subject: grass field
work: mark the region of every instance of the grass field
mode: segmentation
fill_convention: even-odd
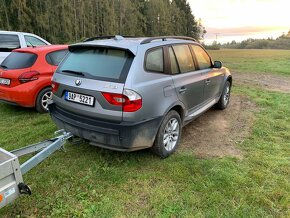
[[[231,69],[236,72],[247,72],[279,74],[284,75],[290,75],[290,50],[254,50],[256,49],[248,50],[240,50],[228,49],[224,49],[219,51],[210,51],[210,54],[217,60],[222,60],[223,64]]]
[[[233,88],[233,94],[246,96],[256,103],[259,109],[255,114],[255,122],[250,136],[237,145],[243,152],[243,158],[224,157],[220,158],[199,158],[183,149],[165,160],[161,160],[147,151],[142,151],[131,153],[114,152],[93,147],[86,144],[77,145],[67,144],[67,152],[58,151],[47,160],[24,176],[26,183],[30,185],[33,191],[33,196],[23,196],[14,203],[0,210],[0,217],[61,217],[142,217],[146,216],[169,217],[290,217],[290,211],[290,158],[290,98],[289,94],[267,91],[261,88],[240,85]],[[40,115],[30,109],[26,109],[0,104],[0,145],[7,150],[11,150],[32,143],[53,137],[53,133],[56,129],[48,115]],[[214,58],[222,61],[235,72],[242,72],[284,74],[289,73],[290,51],[240,50],[212,51]]]

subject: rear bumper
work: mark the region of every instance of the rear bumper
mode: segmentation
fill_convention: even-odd
[[[116,123],[98,120],[92,118],[86,117],[69,112],[59,107],[54,103],[49,104],[49,112],[52,118],[58,127],[72,133],[72,134],[90,141],[94,145],[101,147],[107,148],[112,150],[125,151],[129,151],[138,150],[146,148],[151,147],[153,143],[160,124],[162,120],[162,117],[152,119],[139,122],[126,122]]]
[[[0,86],[0,101],[5,103],[13,105],[17,105],[25,107],[34,107],[35,100],[34,97],[35,94],[29,90],[25,89],[24,87],[18,86],[14,87],[10,87]]]

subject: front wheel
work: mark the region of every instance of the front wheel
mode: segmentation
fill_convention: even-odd
[[[36,110],[40,113],[44,113],[48,112],[48,102],[52,97],[52,93],[51,88],[47,87],[40,91],[40,92],[37,97],[36,104]]]
[[[180,116],[177,112],[173,110],[168,113],[163,120],[157,133],[156,138],[152,147],[153,152],[162,158],[165,158],[174,153],[176,149],[178,146],[181,136],[181,131],[182,129],[181,124],[181,120]]]
[[[225,109],[228,105],[230,100],[231,84],[229,81],[226,81],[226,82],[224,86],[222,94],[219,100],[215,106],[216,108],[221,110]]]

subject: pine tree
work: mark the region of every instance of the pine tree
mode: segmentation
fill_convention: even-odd
[[[96,36],[121,34],[121,35],[144,36],[171,35],[185,35],[194,37],[199,39],[202,33],[203,29],[195,20],[191,10],[190,6],[186,0],[84,0],[51,0],[47,1],[39,0],[0,0],[0,29],[5,30],[21,31],[32,32],[45,38],[52,43],[72,43],[88,37]]]

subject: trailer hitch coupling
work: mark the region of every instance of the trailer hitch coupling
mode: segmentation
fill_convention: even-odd
[[[29,186],[23,183],[19,183],[18,186],[20,194],[26,194],[31,195],[32,194],[31,190]]]

